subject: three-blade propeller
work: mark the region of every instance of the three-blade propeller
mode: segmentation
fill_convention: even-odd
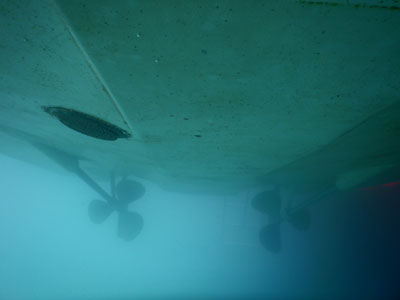
[[[29,137],[33,146],[35,147],[68,171],[76,175],[101,196],[103,200],[92,200],[88,207],[88,212],[90,220],[94,223],[98,224],[103,223],[115,210],[118,214],[118,236],[123,239],[128,241],[134,239],[141,231],[143,227],[143,218],[138,213],[128,211],[129,204],[143,196],[145,192],[144,186],[137,182],[124,178],[115,185],[115,181],[114,174],[111,173],[111,195],[107,192],[80,167],[80,162],[81,158],[54,147],[34,141],[34,139]],[[17,135],[22,135],[18,131]]]
[[[102,224],[115,210],[118,214],[118,226],[117,233],[119,237],[127,241],[132,240],[138,236],[143,227],[143,219],[141,215],[135,212],[128,211],[128,205],[143,196],[145,192],[144,186],[137,182],[124,178],[115,186],[114,178],[112,175],[111,186],[112,195],[108,202],[96,199],[91,201],[88,207],[88,213],[91,221],[96,224]]]
[[[264,248],[273,253],[280,253],[282,249],[281,238],[281,223],[286,220],[295,228],[299,230],[307,230],[310,226],[311,218],[307,207],[286,208],[284,213],[282,209],[282,200],[280,196],[279,191],[276,189],[262,192],[256,195],[252,200],[252,207],[256,210],[267,216],[268,220],[268,224],[261,229],[259,235],[260,242]]]

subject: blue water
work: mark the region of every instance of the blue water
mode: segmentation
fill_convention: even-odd
[[[272,254],[262,247],[258,240],[258,230],[266,220],[248,204],[253,191],[231,196],[207,196],[169,193],[149,182],[141,181],[147,189],[145,196],[131,205],[130,209],[140,213],[145,221],[143,230],[135,240],[126,242],[116,236],[117,219],[115,215],[99,226],[90,222],[87,213],[87,204],[99,196],[79,179],[67,173],[54,172],[19,161],[1,155],[0,240],[0,299],[221,299],[251,299],[256,298],[279,299],[394,297],[399,294],[399,261],[400,239],[398,235],[399,213],[398,189],[379,193],[355,191],[329,197],[312,208],[312,225],[307,232],[296,231],[287,224],[282,224],[282,253]]]

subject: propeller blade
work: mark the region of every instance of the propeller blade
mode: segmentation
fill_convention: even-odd
[[[288,220],[291,225],[295,228],[299,230],[303,231],[307,230],[310,226],[311,222],[311,216],[308,209],[304,208],[292,213],[288,216]]]
[[[144,195],[145,191],[145,189],[143,185],[135,181],[126,179],[123,179],[117,184],[116,189],[116,194],[119,202],[122,204],[126,205],[138,199]]]
[[[259,235],[260,241],[263,247],[267,249],[269,251],[276,254],[281,252],[281,240],[280,223],[275,223],[266,226],[261,230]]]
[[[281,198],[279,194],[278,190],[271,190],[269,191],[265,191],[258,194],[252,199],[252,207],[256,210],[260,212],[268,215],[274,219],[278,218],[280,214],[281,208]]]
[[[88,211],[89,217],[92,222],[96,224],[99,224],[103,222],[109,217],[113,210],[113,208],[105,202],[104,201],[96,200],[92,200],[89,205],[88,207]]]
[[[126,211],[123,211],[119,213],[118,225],[118,236],[123,239],[127,241],[128,241],[132,240],[138,236],[141,231],[143,227],[143,218],[138,213]]]

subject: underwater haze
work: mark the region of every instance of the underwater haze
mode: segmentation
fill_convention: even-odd
[[[135,240],[126,242],[116,236],[117,222],[115,214],[101,224],[94,224],[89,220],[87,207],[90,201],[100,197],[76,176],[52,172],[2,155],[0,159],[1,166],[0,237],[0,299],[237,299],[386,298],[396,298],[399,294],[399,210],[398,187],[394,185],[383,191],[353,191],[328,197],[311,208],[312,224],[308,231],[297,231],[286,224],[282,224],[282,252],[272,253],[263,248],[258,240],[258,232],[261,225],[266,223],[265,218],[250,206],[250,198],[258,191],[245,191],[241,194],[222,197],[169,193],[148,182],[142,182],[146,189],[146,195],[130,205],[130,209],[140,213],[144,219],[144,228]]]
[[[0,300],[149,299],[400,299],[400,0],[10,0],[0,0]]]

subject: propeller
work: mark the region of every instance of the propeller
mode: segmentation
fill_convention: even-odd
[[[143,218],[137,213],[128,211],[128,207],[130,203],[138,199],[144,195],[145,189],[143,185],[135,181],[124,178],[115,185],[115,176],[111,172],[111,196],[82,169],[79,164],[81,158],[54,147],[40,143],[32,142],[35,147],[68,171],[76,175],[102,197],[104,201],[96,199],[90,202],[88,208],[88,214],[89,218],[93,223],[98,224],[105,222],[110,215],[115,211],[119,214],[118,219],[118,236],[128,241],[134,239],[141,231],[143,227]],[[96,121],[90,120],[93,126]]]
[[[259,237],[260,242],[263,247],[272,253],[280,253],[282,248],[281,239],[281,223],[286,220],[295,228],[298,230],[305,231],[310,227],[311,221],[311,217],[307,207],[310,201],[307,201],[294,208],[288,207],[285,210],[286,214],[283,214],[281,207],[282,207],[282,201],[278,189],[275,189],[262,192],[258,194],[253,198],[251,203],[253,208],[267,216],[269,224],[265,226],[260,230]]]
[[[118,214],[118,221],[117,236],[127,241],[133,240],[139,235],[143,227],[143,219],[141,215],[135,212],[128,211],[128,205],[132,202],[138,199],[144,195],[145,189],[143,185],[135,181],[124,178],[115,186],[115,180],[113,174],[111,177],[111,197],[105,197],[107,201],[95,200],[91,201],[88,207],[88,214],[91,221],[96,224],[103,223],[111,214],[115,210]]]

